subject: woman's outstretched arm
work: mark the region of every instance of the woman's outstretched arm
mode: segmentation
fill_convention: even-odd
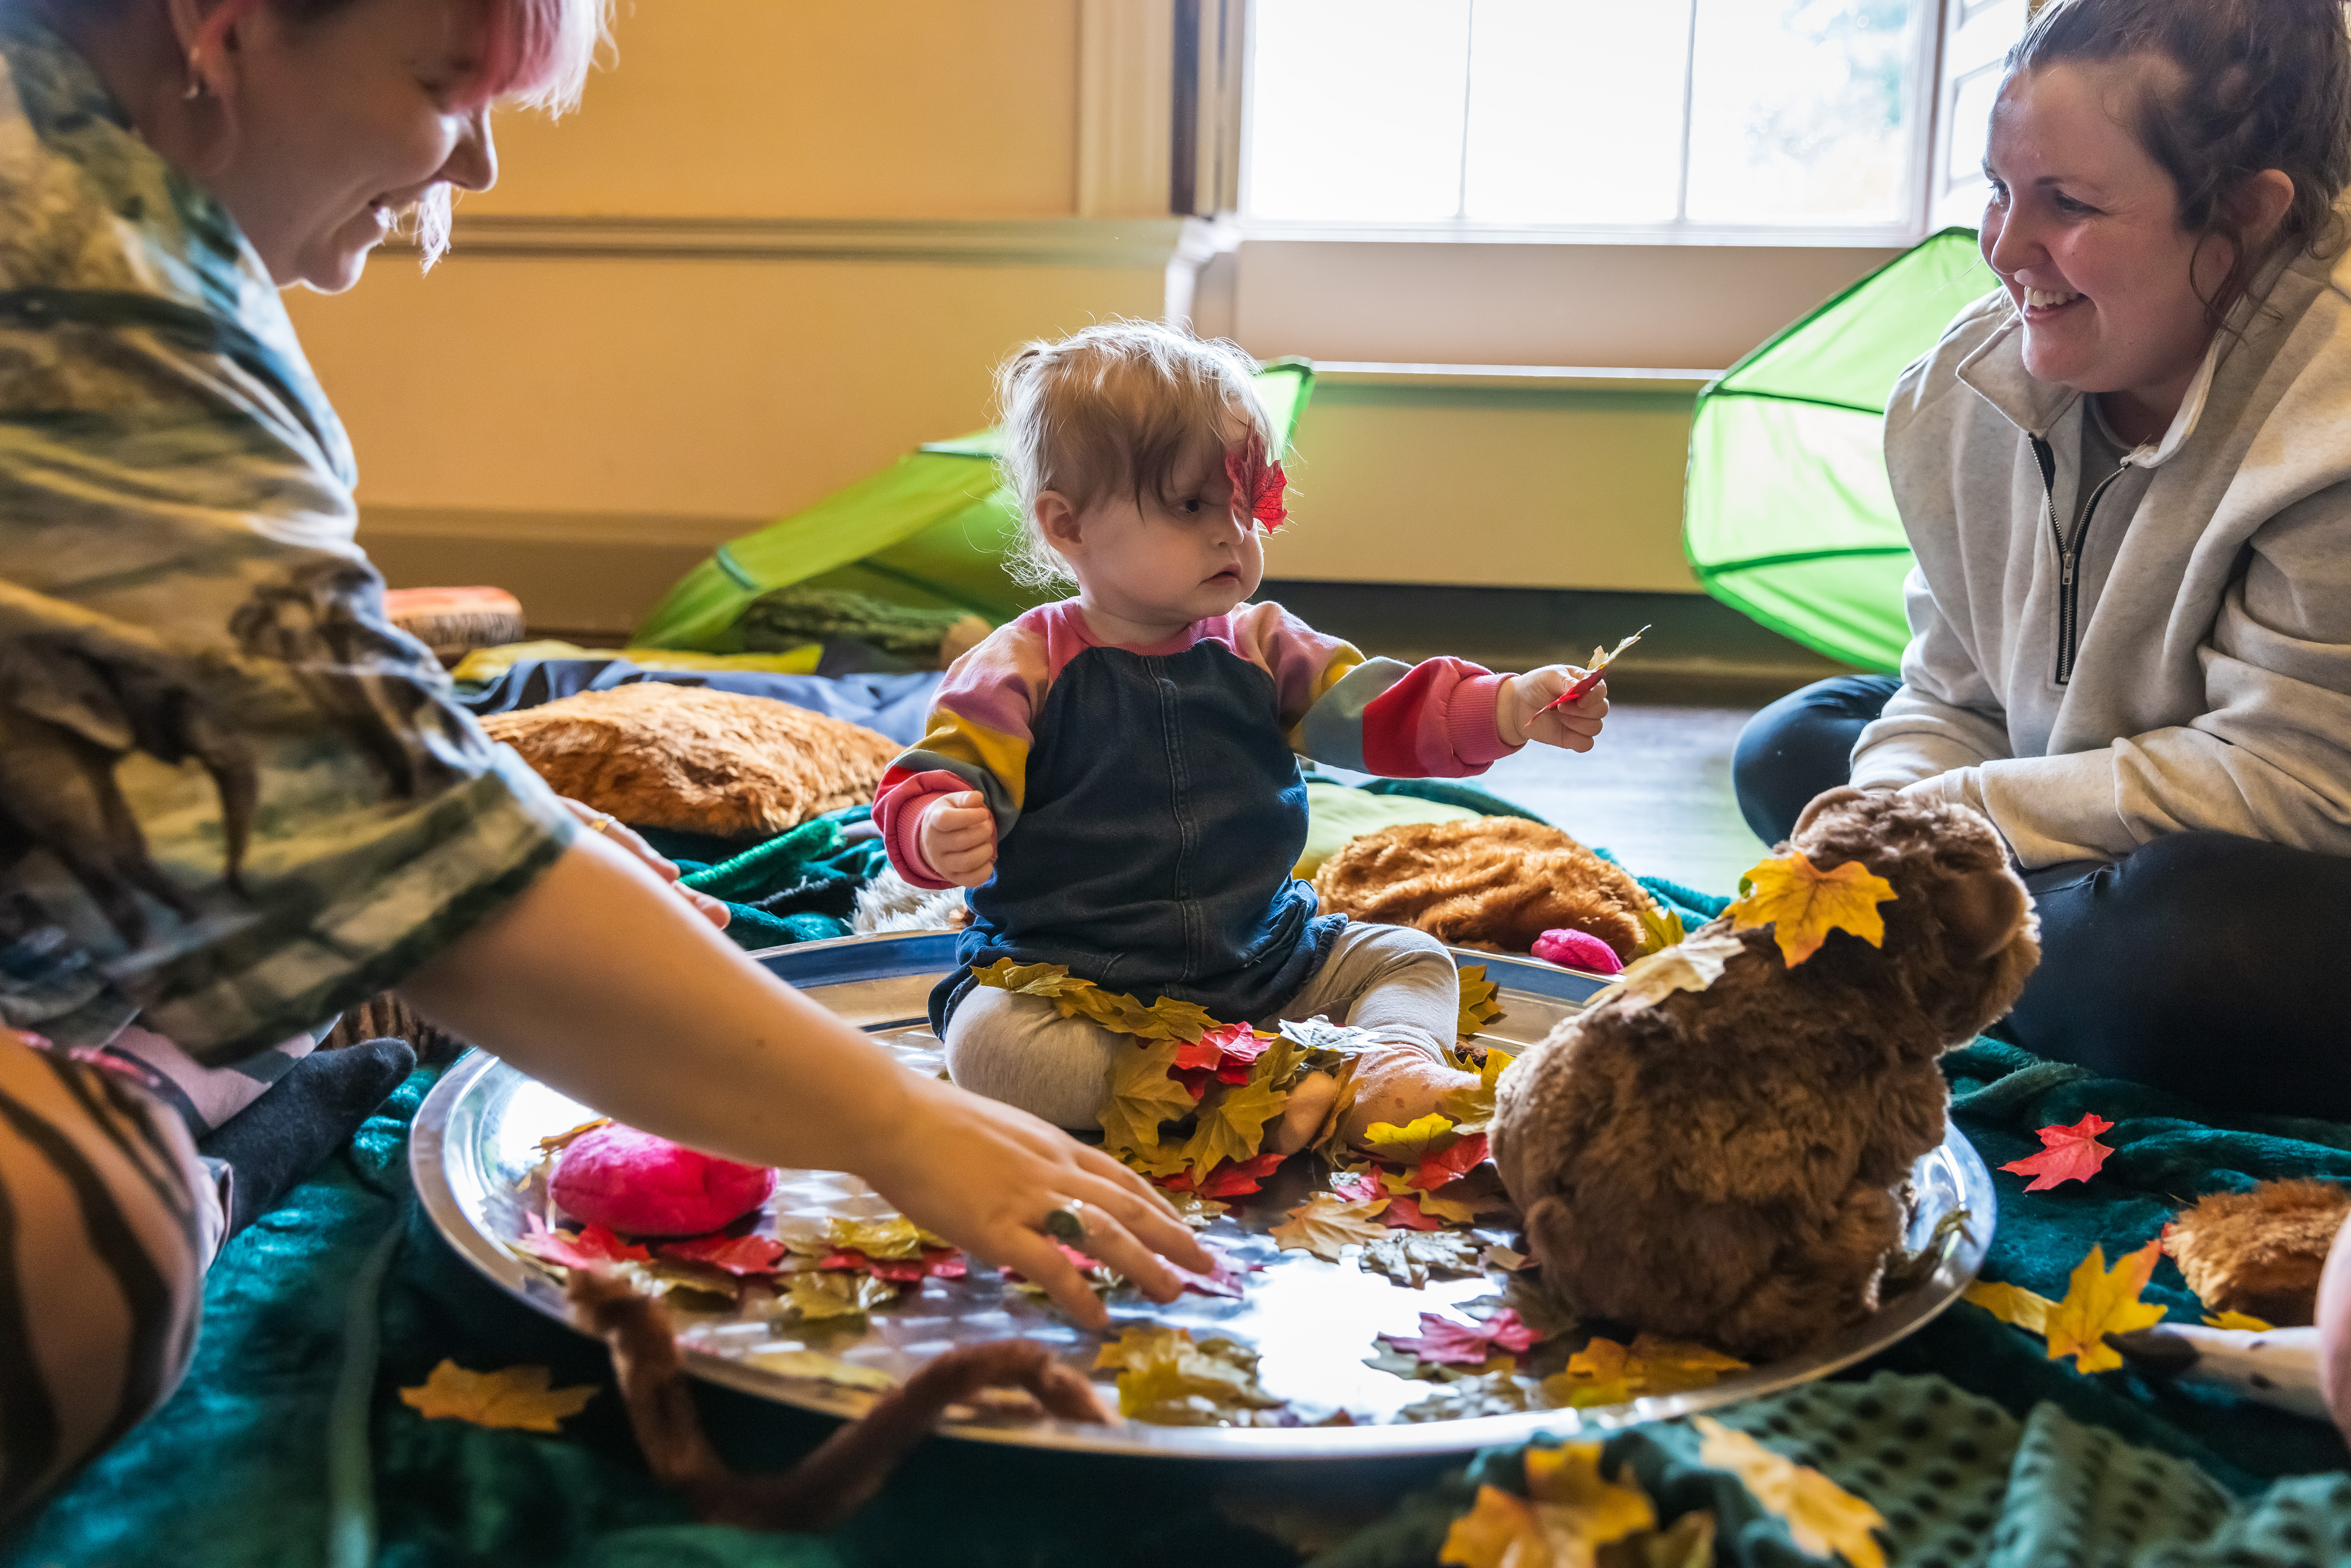
[[[1103,1155],[1025,1113],[905,1070],[874,1044],[750,961],[622,849],[583,834],[511,904],[425,965],[400,990],[433,1019],[566,1093],[655,1134],[747,1163],[847,1170],[862,1177],[912,1218],[977,1255],[1038,1281],[1073,1318],[1096,1327],[1106,1319],[1092,1291],[1037,1226],[1073,1198],[1085,1204],[1090,1251],[1163,1301],[1181,1288],[1156,1254],[1204,1271],[1211,1263],[1186,1227],[1142,1179]]]

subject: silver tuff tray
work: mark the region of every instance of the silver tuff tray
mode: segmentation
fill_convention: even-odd
[[[1040,1448],[1182,1458],[1322,1459],[1451,1452],[1552,1434],[1602,1430],[1726,1405],[1827,1375],[1913,1334],[1952,1302],[1978,1272],[1996,1219],[1996,1199],[1983,1162],[1956,1128],[1915,1167],[1910,1246],[1925,1246],[1938,1218],[1956,1207],[1970,1212],[1928,1279],[1864,1322],[1800,1356],[1755,1367],[1707,1387],[1611,1406],[1402,1425],[1383,1419],[1439,1388],[1364,1365],[1380,1333],[1416,1333],[1418,1318],[1496,1291],[1499,1279],[1434,1280],[1420,1291],[1300,1251],[1280,1251],[1266,1231],[1305,1197],[1310,1162],[1292,1162],[1259,1194],[1239,1200],[1204,1234],[1239,1263],[1257,1265],[1239,1301],[1188,1293],[1162,1307],[1125,1287],[1109,1296],[1113,1338],[1123,1323],[1161,1322],[1243,1341],[1261,1353],[1260,1383],[1310,1419],[1343,1406],[1356,1426],[1234,1428],[1000,1420],[983,1411],[941,1428],[948,1437]],[[569,1317],[559,1280],[510,1251],[539,1195],[528,1179],[540,1159],[537,1140],[588,1121],[595,1113],[478,1051],[449,1071],[417,1113],[410,1155],[416,1187],[439,1230],[469,1262],[514,1296],[560,1322]],[[757,1364],[757,1353],[810,1349],[900,1377],[954,1345],[1019,1335],[1053,1345],[1102,1383],[1106,1408],[1117,1408],[1108,1375],[1090,1372],[1100,1335],[1076,1330],[1039,1299],[1014,1291],[977,1265],[966,1281],[930,1280],[857,1325],[823,1334],[750,1312],[679,1316],[686,1367],[697,1376],[789,1405],[846,1417],[862,1413],[872,1396],[830,1383],[780,1375]],[[955,963],[953,933],[924,933],[802,944],[753,956],[769,969],[887,1046],[914,1071],[936,1071],[940,1050],[924,1018],[930,986]],[[1604,985],[1601,979],[1533,960],[1460,950],[1458,963],[1485,965],[1507,1013],[1480,1037],[1514,1050],[1537,1041]],[[764,1223],[820,1229],[826,1217],[885,1215],[890,1207],[861,1181],[834,1172],[786,1171]]]

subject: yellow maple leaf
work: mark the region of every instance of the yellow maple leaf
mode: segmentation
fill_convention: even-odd
[[[1593,1442],[1555,1448],[1530,1447],[1523,1460],[1529,1496],[1523,1500],[1499,1489],[1482,1488],[1471,1511],[1453,1521],[1438,1562],[1461,1568],[1593,1568],[1599,1548],[1656,1527],[1655,1509],[1638,1486],[1609,1481],[1599,1473],[1602,1443]]]
[[[1193,1113],[1196,1104],[1184,1085],[1167,1075],[1178,1048],[1176,1041],[1165,1040],[1121,1051],[1109,1084],[1109,1097],[1099,1116],[1108,1153],[1123,1157],[1133,1154],[1150,1155],[1159,1150],[1161,1124]]]
[[[1638,913],[1643,930],[1643,940],[1637,951],[1639,955],[1646,956],[1679,945],[1687,934],[1681,917],[1668,906],[1653,899],[1649,905]]]
[[[1645,1333],[1638,1334],[1628,1350],[1627,1366],[1644,1394],[1657,1395],[1711,1385],[1726,1372],[1746,1370],[1749,1364],[1696,1343],[1666,1339]]]
[[[1154,1324],[1126,1326],[1119,1340],[1101,1345],[1093,1366],[1117,1369],[1121,1411],[1130,1418],[1162,1424],[1208,1424],[1238,1411],[1275,1408],[1282,1402],[1268,1394],[1257,1381],[1258,1354],[1228,1338],[1216,1337],[1196,1342],[1187,1331]]]
[[[2225,1330],[2256,1333],[2273,1332],[2274,1325],[2255,1316],[2234,1311],[2223,1311],[2215,1315],[2206,1315],[2202,1320],[2205,1325]]]
[[[1328,1260],[1338,1262],[1346,1244],[1368,1244],[1386,1237],[1389,1228],[1378,1217],[1390,1206],[1387,1199],[1345,1202],[1326,1192],[1317,1194],[1307,1203],[1290,1210],[1285,1223],[1272,1228],[1270,1233],[1281,1249],[1304,1249]]]
[[[1540,1531],[1531,1502],[1496,1487],[1480,1486],[1471,1511],[1454,1519],[1439,1553],[1439,1563],[1458,1568],[1549,1568],[1547,1552],[1541,1552]]]
[[[1365,1144],[1375,1157],[1408,1165],[1417,1165],[1434,1152],[1438,1152],[1458,1141],[1454,1121],[1438,1113],[1431,1113],[1402,1126],[1390,1123],[1372,1123],[1365,1132]]]
[[[1704,1416],[1692,1423],[1703,1435],[1698,1463],[1736,1475],[1762,1507],[1785,1521],[1799,1550],[1823,1560],[1834,1552],[1856,1568],[1885,1568],[1886,1554],[1871,1531],[1885,1529],[1885,1521],[1875,1508],[1811,1468],[1800,1466],[1765,1448],[1753,1437]]]
[[[884,1393],[899,1385],[896,1378],[877,1368],[854,1364],[830,1354],[802,1348],[752,1351],[743,1357],[747,1364],[780,1375],[820,1381],[840,1386]]]
[[[1506,1016],[1505,1009],[1498,1003],[1499,984],[1487,977],[1487,968],[1483,964],[1463,967],[1458,972],[1459,990],[1459,1010],[1457,1024],[1458,1036],[1465,1039],[1476,1035],[1484,1026]]]
[[[1831,930],[1844,930],[1876,946],[1883,944],[1884,922],[1876,905],[1897,897],[1889,881],[1869,872],[1859,861],[1848,862],[1825,872],[1816,869],[1801,851],[1782,859],[1767,859],[1750,869],[1741,882],[1748,894],[1727,909],[1736,930],[1771,925],[1785,964],[1791,968],[1804,962],[1817,951]]]
[[[801,1271],[788,1276],[784,1303],[802,1320],[811,1321],[858,1316],[893,1301],[898,1293],[895,1286],[862,1270]]]
[[[1290,1096],[1254,1080],[1249,1083],[1229,1086],[1201,1108],[1195,1132],[1183,1149],[1183,1155],[1196,1180],[1204,1178],[1222,1162],[1249,1160],[1259,1153],[1267,1124],[1282,1114]]]
[[[1966,1288],[1964,1299],[1987,1310],[2001,1321],[2036,1333],[2046,1333],[2047,1312],[2057,1303],[2011,1283],[1978,1281]]]
[[[1636,1006],[1656,1006],[1676,991],[1702,992],[1709,988],[1720,977],[1729,961],[1745,953],[1744,943],[1727,931],[1702,935],[1651,955],[1637,958],[1586,1004],[1589,1009],[1622,995],[1629,997]]]
[[[401,1388],[399,1397],[426,1418],[453,1418],[486,1427],[559,1433],[561,1420],[579,1413],[598,1391],[592,1385],[551,1389],[549,1368],[538,1365],[518,1365],[484,1374],[468,1371],[445,1358],[433,1369],[423,1385]]]
[[[1439,1110],[1453,1121],[1455,1131],[1465,1135],[1487,1130],[1493,1113],[1499,1079],[1516,1059],[1511,1054],[1489,1047],[1483,1063],[1464,1071],[1476,1071],[1480,1082],[1474,1087],[1466,1085],[1447,1092],[1440,1097]]]
[[[2158,1304],[2140,1302],[2137,1296],[2149,1279],[2160,1251],[2160,1241],[2152,1242],[2118,1259],[2111,1270],[2106,1269],[2102,1247],[2097,1246],[2073,1270],[2066,1296],[2053,1305],[2046,1314],[2047,1354],[2050,1360],[2074,1355],[2077,1372],[2089,1373],[2115,1369],[2124,1365],[2120,1354],[2105,1343],[2105,1336],[2148,1327],[2163,1319],[2167,1311]]]
[[[839,1217],[829,1218],[827,1237],[835,1249],[860,1252],[872,1259],[904,1260],[919,1257],[925,1248],[938,1249],[948,1245],[945,1239],[923,1229],[901,1215],[889,1215],[878,1218],[862,1219]]]

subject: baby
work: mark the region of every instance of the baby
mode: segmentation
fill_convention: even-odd
[[[977,985],[970,969],[1002,959],[1057,964],[1111,990],[1194,1002],[1222,1023],[1330,1017],[1367,1032],[1349,1136],[1374,1120],[1410,1120],[1464,1080],[1442,1061],[1458,1022],[1457,967],[1439,942],[1417,930],[1320,915],[1312,887],[1290,875],[1308,835],[1306,796],[1295,754],[1394,778],[1475,776],[1529,740],[1587,751],[1602,727],[1606,688],[1546,711],[1582,672],[1562,665],[1510,676],[1447,657],[1412,665],[1364,655],[1270,603],[1249,603],[1263,575],[1263,536],[1283,524],[1284,478],[1246,353],[1157,324],[1120,320],[1020,350],[998,373],[1007,477],[1025,519],[1014,567],[1037,587],[1074,580],[1077,596],[1027,612],[953,664],[920,740],[884,776],[874,810],[893,866],[918,887],[967,886],[974,918],[929,1006],[955,1082],[1071,1128],[1092,1128],[1107,1099],[1107,1076],[1133,1039],[1061,1013],[1049,1000]],[[1290,1153],[1313,1137],[1336,1092],[1327,1074],[1301,1082],[1269,1146]]]

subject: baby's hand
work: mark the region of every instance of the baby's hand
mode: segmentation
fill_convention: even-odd
[[[1532,740],[1578,752],[1590,751],[1600,733],[1609,706],[1605,681],[1599,682],[1574,702],[1552,709],[1549,706],[1588,673],[1573,665],[1555,664],[1509,678],[1500,690],[1495,719],[1499,738],[1513,747]]]
[[[925,811],[918,831],[920,850],[935,873],[942,880],[957,886],[977,887],[989,880],[996,857],[996,835],[993,815],[977,791],[966,791],[940,798]]]

